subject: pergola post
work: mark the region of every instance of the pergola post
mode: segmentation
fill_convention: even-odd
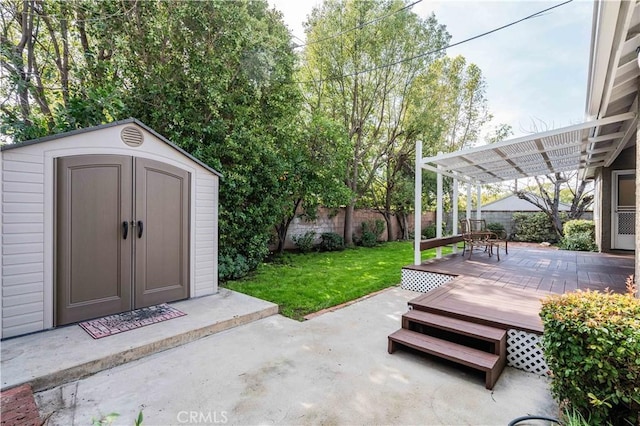
[[[414,201],[415,202],[414,211],[414,265],[421,265],[421,252],[420,248],[421,238],[421,222],[422,178],[422,141],[417,141],[416,144],[415,169]]]
[[[472,183],[470,179],[467,184],[467,193],[466,214],[466,219],[470,219],[471,218],[472,204]]]
[[[443,208],[443,176],[439,171],[436,176],[437,178],[437,197],[436,220],[436,238],[442,238]],[[442,256],[442,247],[436,247],[436,259],[440,259]],[[441,169],[440,164],[436,168]],[[438,154],[439,155],[443,154],[440,151]]]
[[[476,219],[480,220],[481,218],[481,203],[482,205],[481,196],[481,192],[482,188],[480,183],[477,183],[476,186],[477,196],[476,215]]]
[[[458,181],[456,176],[453,179],[453,191],[452,210],[453,208],[452,215],[452,234],[457,236],[458,232]],[[458,249],[458,245],[454,243],[452,250],[453,253],[457,253]],[[458,175],[454,173],[454,176]]]

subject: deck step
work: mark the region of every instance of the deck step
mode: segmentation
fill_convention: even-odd
[[[404,314],[402,318],[402,328],[409,329],[410,322],[417,323],[481,340],[493,343],[497,345],[504,345],[506,342],[506,330],[441,315],[429,312],[413,309]],[[501,343],[504,339],[505,343]]]
[[[445,359],[485,372],[485,385],[487,389],[492,389],[496,382],[505,365],[504,358],[499,355],[493,354],[445,340],[402,328],[388,336],[388,351],[390,354],[396,351],[398,345],[403,345],[415,349],[419,351]]]

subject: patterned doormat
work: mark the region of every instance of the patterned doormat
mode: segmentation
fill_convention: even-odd
[[[79,323],[80,326],[95,339],[98,339],[112,335],[135,329],[148,325],[168,320],[186,315],[186,314],[166,304],[149,307],[139,309]]]

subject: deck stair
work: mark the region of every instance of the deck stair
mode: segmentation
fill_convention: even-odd
[[[485,373],[485,387],[492,390],[506,363],[506,330],[463,320],[414,309],[407,312],[402,318],[402,328],[388,336],[388,353],[393,353],[400,347],[408,347],[421,352],[467,366]]]

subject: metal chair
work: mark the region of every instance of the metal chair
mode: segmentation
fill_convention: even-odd
[[[493,255],[493,248],[496,248],[497,259],[500,260],[499,251],[499,244],[496,243],[497,237],[495,234],[489,231],[482,231],[474,230],[471,221],[467,220],[459,220],[460,230],[464,244],[462,256],[468,250],[470,260],[474,247],[484,248],[484,251],[487,252],[490,257]]]
[[[504,245],[505,253],[508,254],[508,238],[506,231],[503,230],[499,232],[493,231],[488,229],[486,223],[485,219],[467,219],[469,223],[470,228],[472,232],[487,232],[492,234],[491,238],[493,241],[495,246],[498,247],[501,245]]]

